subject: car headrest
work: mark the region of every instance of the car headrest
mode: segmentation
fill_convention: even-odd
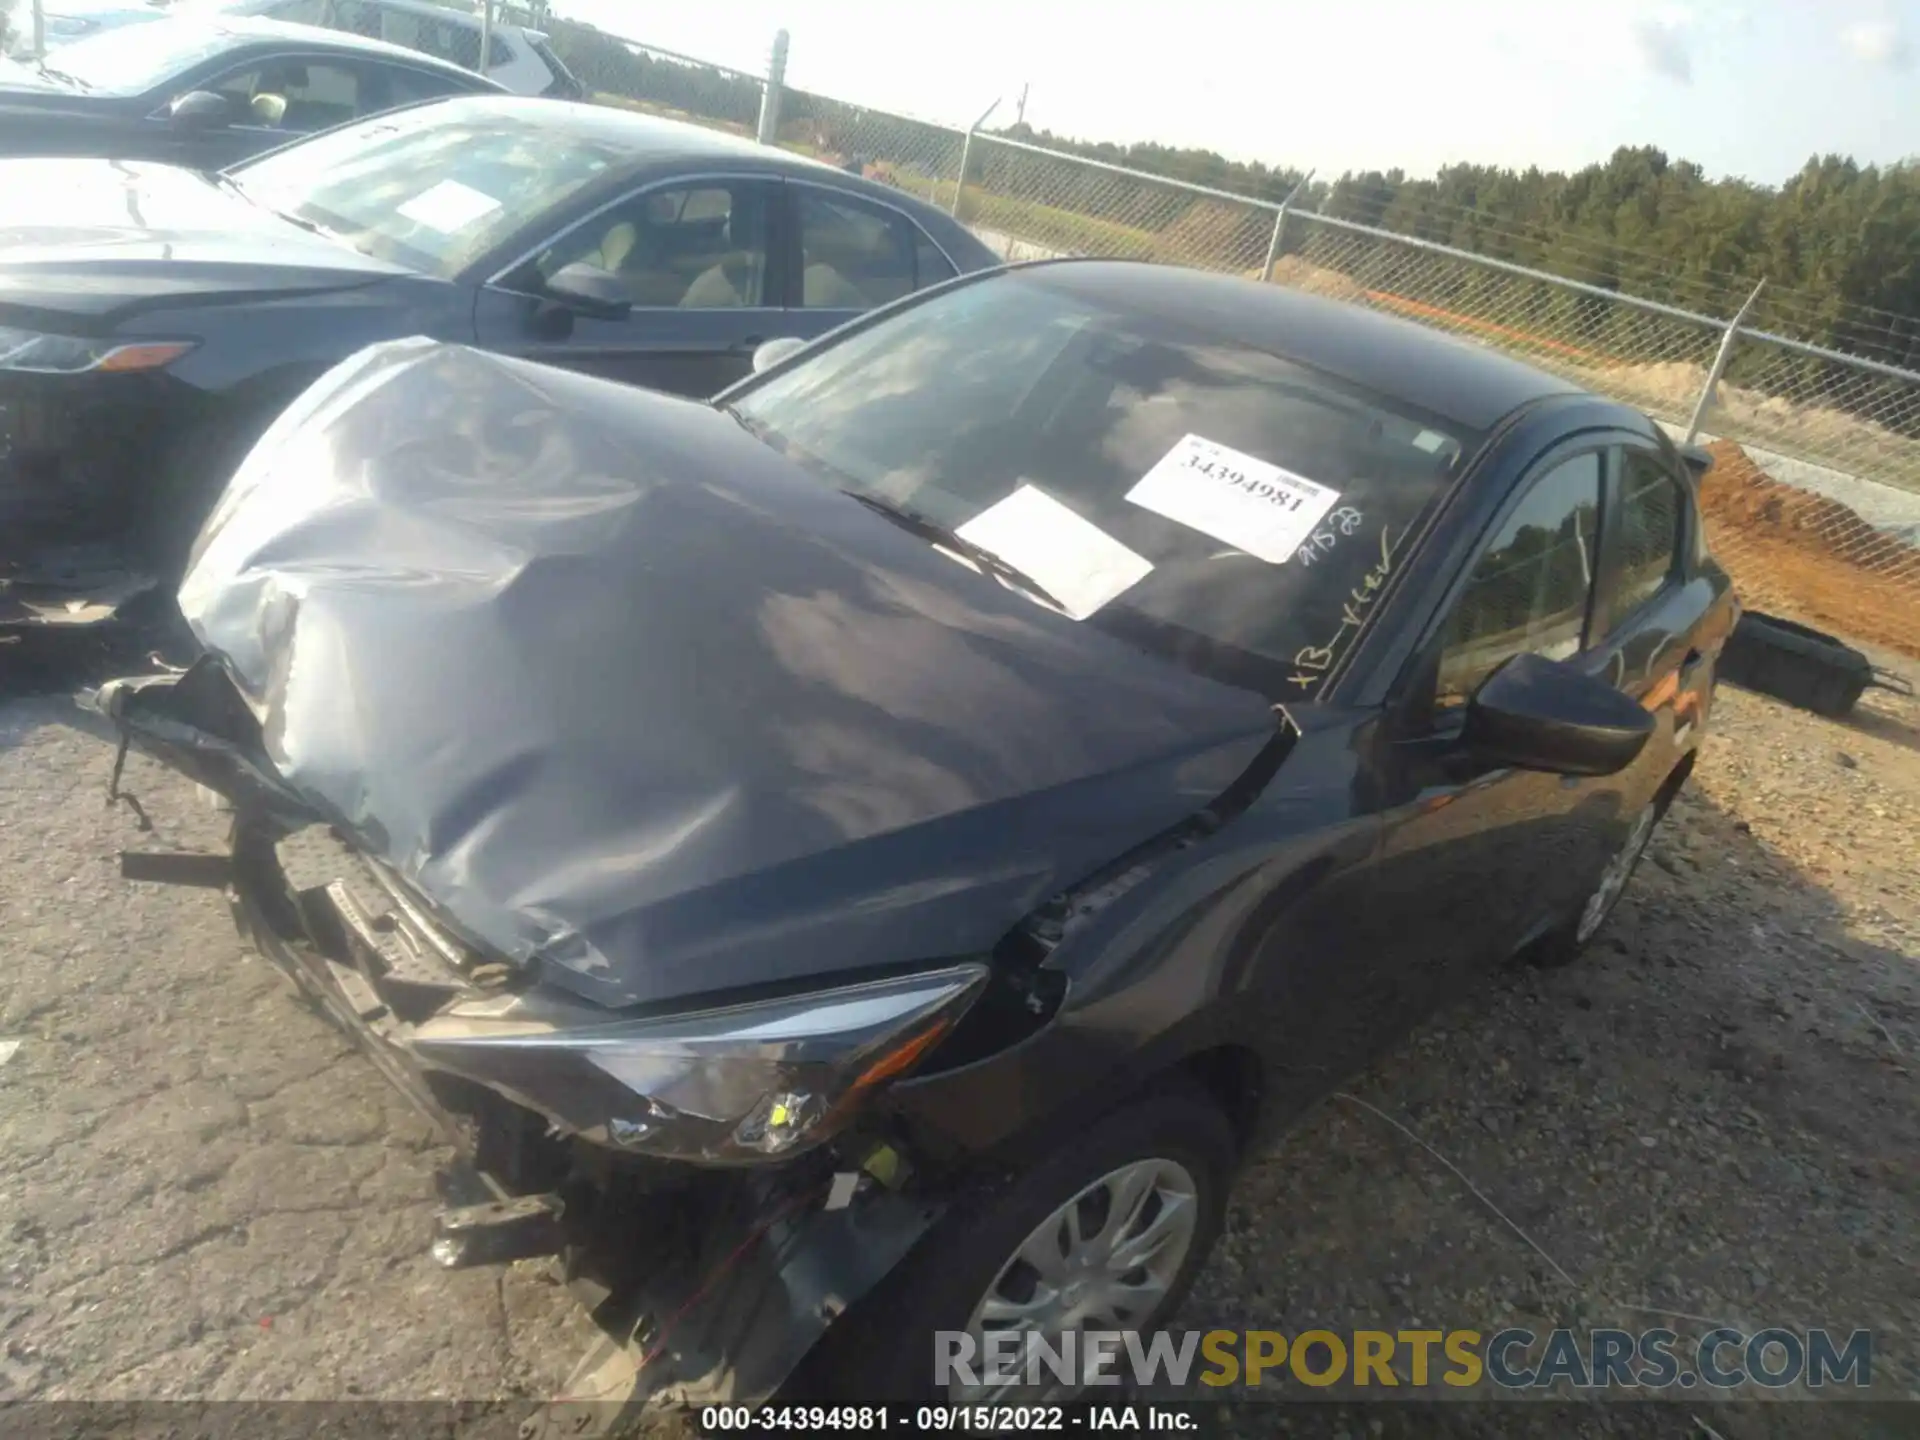
[[[637,227],[630,222],[621,222],[610,227],[603,238],[600,249],[602,268],[610,272],[618,272],[633,250],[638,238]]]

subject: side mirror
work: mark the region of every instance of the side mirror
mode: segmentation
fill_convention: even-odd
[[[1507,661],[1481,684],[1468,703],[1461,744],[1476,756],[1506,766],[1569,775],[1602,776],[1618,773],[1636,760],[1656,728],[1653,714],[1614,687],[1570,665],[1533,654],[1521,654]]]
[[[544,289],[552,299],[568,309],[597,318],[618,320],[626,318],[632,310],[632,301],[624,285],[611,272],[586,262],[576,262],[563,267],[544,282]]]
[[[183,130],[204,130],[216,128],[229,122],[232,113],[229,99],[216,93],[203,90],[185,92],[174,98],[168,106],[169,122]]]
[[[806,346],[806,340],[796,337],[779,337],[763,343],[753,351],[751,364],[753,373],[758,373],[777,365]]]
[[[1703,446],[1691,444],[1678,447],[1681,456],[1696,482],[1703,480],[1712,469],[1715,462],[1713,454]]]

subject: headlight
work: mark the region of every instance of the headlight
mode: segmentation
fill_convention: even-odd
[[[984,963],[970,964],[768,1001],[607,1025],[571,1029],[515,996],[458,1003],[416,1027],[409,1042],[420,1058],[515,1096],[593,1138],[634,1152],[709,1163],[737,1163],[792,1155],[829,1139],[877,1087],[912,1070],[954,1026],[980,992],[989,973]]]
[[[143,371],[165,366],[195,346],[191,341],[160,341],[126,342],[46,334],[0,325],[0,371],[60,374]]]

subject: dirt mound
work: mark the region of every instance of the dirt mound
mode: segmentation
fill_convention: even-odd
[[[1340,300],[1365,302],[1367,295],[1365,289],[1341,272],[1311,264],[1298,255],[1288,255],[1277,258],[1273,268],[1273,282]],[[1245,272],[1246,278],[1262,279],[1262,270],[1256,268]]]
[[[1742,433],[1761,447],[1812,458],[1845,472],[1876,478],[1920,473],[1920,440],[1899,433],[1880,422],[1904,402],[1890,395],[1876,402],[1854,382],[1865,377],[1838,374],[1796,380],[1787,374],[1773,374],[1767,388],[1747,388],[1722,380],[1705,423],[1709,429]],[[1683,360],[1597,368],[1583,378],[1595,388],[1675,419],[1691,415],[1705,381],[1706,364]],[[1822,403],[1827,386],[1855,394],[1851,409]],[[1772,391],[1778,386],[1802,392],[1793,398]]]
[[[1154,246],[1154,257],[1178,263],[1194,263],[1197,257],[1253,256],[1263,248],[1272,220],[1258,212],[1214,201],[1199,201],[1187,207],[1178,218],[1157,233]]]
[[[1708,446],[1716,461],[1700,490],[1710,544],[1732,575],[1745,604],[1835,628],[1843,634],[1920,657],[1920,550],[1870,525],[1847,506],[1818,494],[1773,480],[1730,440]]]
[[[1920,550],[1869,524],[1846,505],[1825,496],[1772,480],[1732,441],[1719,441],[1710,446],[1716,461],[1702,488],[1702,502],[1709,519],[1832,555],[1836,560],[1915,587],[1914,600],[1920,600]]]

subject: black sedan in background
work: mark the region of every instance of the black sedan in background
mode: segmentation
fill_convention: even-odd
[[[429,102],[311,138],[214,177],[171,166],[99,161],[0,162],[0,583],[0,623],[91,622],[154,578],[176,578],[188,544],[237,459],[287,402],[333,363],[376,340],[414,335],[464,342],[688,395],[708,396],[748,373],[757,346],[775,339],[810,339],[873,307],[998,259],[952,218],[891,188],[722,133],[611,108],[504,95]],[[157,23],[111,33],[149,36]]]
[[[179,601],[206,653],[182,675],[112,682],[99,703],[137,743],[231,799],[232,857],[156,856],[133,872],[223,884],[259,946],[456,1136],[510,1199],[447,1215],[440,1255],[454,1264],[551,1223],[652,1395],[749,1400],[786,1388],[852,1399],[981,1392],[989,1336],[1152,1329],[1169,1315],[1216,1237],[1237,1163],[1428,1010],[1518,954],[1564,962],[1601,928],[1696,756],[1735,602],[1705,544],[1690,463],[1643,414],[1406,322],[1275,287],[1150,265],[1060,261],[966,277],[868,318],[703,404],[422,339],[372,347],[319,381],[243,464],[201,538]],[[935,1331],[966,1334],[961,1370],[937,1371]]]
[[[110,30],[59,48],[51,59],[36,66],[0,60],[0,157],[83,156],[166,162],[216,171],[298,137],[408,104],[452,95],[504,93],[499,85],[473,72],[409,49],[338,31],[240,16],[177,17]]]

